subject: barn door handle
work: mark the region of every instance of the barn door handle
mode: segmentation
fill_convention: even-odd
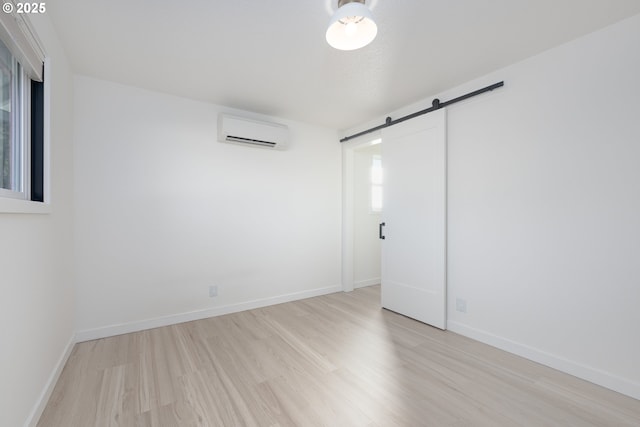
[[[386,238],[383,234],[382,226],[383,227],[386,225],[385,222],[383,222],[379,224],[379,239],[383,239],[382,240],[386,239]]]

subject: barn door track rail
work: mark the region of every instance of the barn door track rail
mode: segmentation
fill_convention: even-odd
[[[390,117],[387,117],[385,123],[340,139],[341,143],[394,125],[434,111],[481,94],[498,88],[504,86],[504,81],[502,81],[488,86],[447,101],[442,102],[436,97],[432,102],[432,107],[410,114],[394,120]]]

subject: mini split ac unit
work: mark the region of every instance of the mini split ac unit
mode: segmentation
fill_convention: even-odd
[[[279,124],[231,116],[226,114],[220,114],[218,117],[218,141],[239,144],[248,146],[261,147],[275,149],[283,149],[287,146],[289,139],[289,131],[287,126]]]

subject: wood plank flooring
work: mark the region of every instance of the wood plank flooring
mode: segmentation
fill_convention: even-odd
[[[388,311],[379,309],[380,287],[369,287],[265,308],[82,343],[76,345],[39,422],[39,427],[144,426],[458,426],[640,426],[640,402],[581,380],[449,332],[443,332]]]

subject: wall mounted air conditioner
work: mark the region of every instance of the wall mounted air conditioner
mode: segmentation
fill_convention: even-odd
[[[284,149],[287,145],[289,141],[289,131],[287,126],[279,124],[238,117],[225,114],[219,114],[218,119],[218,141],[239,144],[248,146],[261,147],[273,149]]]

